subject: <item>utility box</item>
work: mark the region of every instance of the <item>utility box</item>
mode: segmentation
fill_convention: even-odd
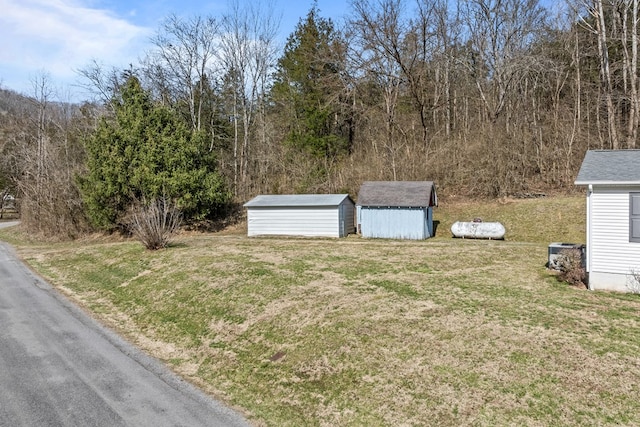
[[[559,270],[558,258],[561,256],[563,251],[570,250],[574,250],[579,252],[581,261],[582,267],[585,267],[586,263],[586,246],[583,244],[580,244],[555,242],[548,245],[548,260],[547,267],[550,269]]]

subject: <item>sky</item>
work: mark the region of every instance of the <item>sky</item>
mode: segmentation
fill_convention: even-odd
[[[146,50],[150,48],[150,39],[158,29],[161,22],[172,13],[187,18],[195,16],[220,16],[228,10],[228,0],[0,0],[0,88],[13,90],[26,95],[34,95],[34,82],[44,75],[58,93],[60,100],[78,101],[84,96],[77,84],[79,80],[78,70],[86,67],[94,61],[107,67],[128,68],[128,64],[136,64]],[[305,17],[313,4],[313,0],[270,0],[274,6],[273,12],[275,17],[281,18],[279,42],[284,43],[301,18]],[[316,0],[321,16],[340,21],[347,12],[347,0]]]

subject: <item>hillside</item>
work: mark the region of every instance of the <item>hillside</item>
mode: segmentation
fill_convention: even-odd
[[[560,282],[545,267],[549,241],[581,241],[584,207],[582,196],[538,199],[441,203],[434,216],[440,223],[436,238],[423,241],[366,240],[353,235],[345,239],[247,238],[241,227],[215,234],[183,233],[168,250],[150,252],[134,241],[95,236],[75,243],[44,244],[26,240],[19,230],[1,231],[0,236],[16,245],[21,256],[70,298],[197,385],[244,412],[258,425],[479,425],[634,425],[640,423],[638,352],[640,348],[639,300],[636,295],[583,291]],[[452,239],[446,227],[453,221],[477,216],[506,223],[506,241]]]

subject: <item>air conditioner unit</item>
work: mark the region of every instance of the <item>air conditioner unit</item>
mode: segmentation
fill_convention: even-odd
[[[586,247],[584,244],[564,243],[558,242],[554,242],[549,245],[548,250],[548,260],[547,267],[550,269],[559,270],[558,259],[561,255],[562,251],[569,250],[575,250],[580,252],[582,266],[585,267],[586,263]]]

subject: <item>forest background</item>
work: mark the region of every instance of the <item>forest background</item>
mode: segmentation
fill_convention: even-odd
[[[116,228],[130,203],[169,192],[187,212],[187,223],[195,224],[234,217],[242,203],[259,193],[349,193],[356,199],[359,186],[365,180],[434,180],[442,197],[525,197],[553,191],[574,191],[573,183],[586,149],[636,149],[640,119],[638,87],[638,0],[568,0],[554,14],[538,0],[351,0],[348,17],[340,27],[313,6],[280,50],[276,41],[277,23],[268,7],[255,3],[234,7],[221,16],[167,17],[155,34],[151,48],[139,62],[124,70],[91,63],[79,72],[83,85],[95,98],[81,104],[60,101],[46,72],[33,79],[33,94],[19,94],[8,89],[0,90],[0,192],[18,197],[23,226],[40,234],[72,238],[97,228]],[[93,206],[119,208],[118,214],[98,222]],[[169,172],[191,167],[200,172],[171,177]],[[99,188],[107,175],[120,190]],[[213,184],[213,191],[203,195],[192,189]]]

